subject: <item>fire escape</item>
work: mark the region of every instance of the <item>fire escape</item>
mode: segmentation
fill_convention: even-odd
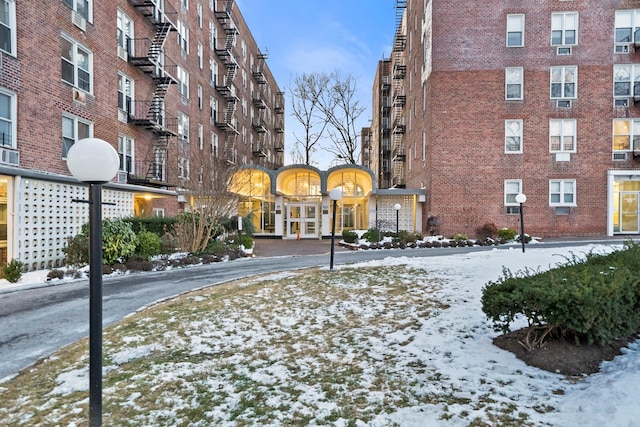
[[[257,134],[257,141],[253,142],[252,151],[253,155],[258,158],[259,164],[263,160],[267,158],[267,149],[266,145],[267,135],[267,129],[264,116],[266,110],[265,91],[267,80],[264,72],[265,62],[268,55],[258,52],[257,57],[257,61],[252,71],[253,76],[257,83],[257,87],[252,95],[253,103],[258,111],[258,115],[252,119],[252,128]]]
[[[277,154],[276,163],[274,168],[278,168],[284,165],[284,139],[285,107],[284,109],[285,103],[284,92],[279,91],[276,95],[276,104],[273,111],[276,113],[274,130],[275,132],[274,149]]]
[[[154,186],[168,186],[166,168],[168,147],[171,137],[177,136],[177,118],[169,114],[165,109],[165,98],[170,85],[178,83],[175,77],[177,66],[164,53],[164,44],[170,31],[177,31],[171,19],[177,13],[166,1],[163,8],[159,3],[153,0],[128,0],[153,26],[153,38],[127,39],[127,59],[129,63],[137,67],[150,77],[154,90],[149,100],[134,101],[128,110],[128,122],[148,129],[155,135],[155,139],[144,159],[136,162],[135,169],[135,175],[129,175],[128,182],[138,184]]]
[[[390,135],[391,129],[391,109],[390,94],[391,84],[390,61],[382,64],[381,99],[381,134],[380,163],[379,167],[380,173],[380,188],[389,188],[391,185],[391,170],[390,166],[391,158],[391,139]]]
[[[236,138],[239,133],[235,115],[237,104],[239,101],[236,88],[233,82],[235,77],[238,66],[234,48],[238,31],[236,28],[231,15],[234,4],[234,0],[226,0],[224,9],[214,13],[225,32],[225,36],[222,47],[216,46],[215,51],[225,65],[226,71],[224,78],[220,85],[216,85],[215,89],[222,95],[226,102],[226,106],[222,117],[216,117],[215,125],[225,132],[226,136],[223,153],[224,159],[231,164],[237,164],[238,160],[237,151],[235,144]]]
[[[392,159],[393,170],[391,183],[393,188],[405,188],[406,184],[405,179],[405,135],[406,129],[404,113],[404,108],[406,103],[405,86],[404,81],[406,74],[406,66],[404,61],[407,36],[403,22],[403,18],[406,7],[406,0],[396,0],[396,22],[397,28],[394,42],[392,63],[393,91],[392,99],[393,113],[393,121],[392,134],[393,140]]]

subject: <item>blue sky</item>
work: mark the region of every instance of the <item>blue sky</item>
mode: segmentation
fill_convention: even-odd
[[[368,126],[371,115],[372,86],[378,60],[390,55],[393,39],[396,13],[394,0],[326,0],[322,1],[308,0],[237,0],[237,4],[260,49],[269,53],[267,62],[281,89],[286,91],[292,77],[299,74],[324,71],[328,73],[337,70],[352,74],[358,78],[358,90],[361,104],[368,109],[360,116],[358,127]],[[291,107],[287,98],[285,146],[289,165],[289,152],[294,143],[295,119],[290,116]],[[315,158],[320,168],[327,168],[328,162],[317,153]]]

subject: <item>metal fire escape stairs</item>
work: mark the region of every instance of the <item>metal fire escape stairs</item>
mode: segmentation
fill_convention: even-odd
[[[274,129],[275,132],[274,149],[277,154],[276,168],[284,165],[284,130],[285,132],[284,123],[285,110],[284,105],[285,101],[284,92],[280,91],[276,95],[276,103],[274,109],[276,115]]]
[[[404,13],[406,9],[406,0],[396,0],[396,32],[393,49],[393,67],[392,71],[393,83],[393,93],[392,97],[393,113],[394,118],[392,131],[393,137],[393,144],[392,161],[393,167],[392,188],[405,188],[405,135],[406,129],[404,113],[404,108],[406,103],[405,86],[404,81],[406,74],[406,66],[404,62],[407,37],[404,19]]]
[[[236,75],[238,65],[234,49],[238,32],[231,16],[234,4],[234,0],[226,0],[224,9],[214,13],[225,32],[224,44],[222,48],[215,47],[215,51],[227,68],[223,81],[221,85],[216,85],[216,90],[222,95],[226,102],[224,113],[221,121],[217,116],[215,125],[226,133],[226,137],[224,147],[224,157],[226,161],[232,164],[237,164],[237,150],[235,146],[235,142],[238,134],[237,123],[235,113],[238,101],[237,91],[233,82]]]
[[[129,122],[143,127],[155,133],[155,140],[143,161],[137,162],[136,170],[140,169],[144,174],[129,178],[129,182],[160,186],[167,186],[166,166],[167,152],[171,137],[177,136],[177,118],[167,113],[164,107],[164,102],[170,85],[178,83],[175,74],[177,67],[164,53],[164,45],[170,32],[178,30],[169,16],[176,16],[176,12],[168,3],[164,2],[164,7],[160,7],[161,2],[154,0],[128,0],[136,9],[153,24],[153,38],[132,39],[128,40],[128,62],[140,69],[151,78],[154,88],[150,99],[139,101],[135,101],[135,105],[129,115]]]
[[[269,55],[259,52],[257,53],[257,61],[252,72],[253,76],[257,83],[257,87],[252,96],[253,105],[258,109],[258,116],[253,118],[252,122],[252,126],[257,135],[257,140],[253,144],[252,151],[253,155],[261,161],[267,158],[267,150],[266,146],[267,134],[267,129],[265,119],[266,104],[265,99],[266,86],[267,80],[264,72],[266,59]]]

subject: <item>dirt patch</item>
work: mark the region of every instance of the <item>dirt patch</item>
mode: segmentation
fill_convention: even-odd
[[[531,351],[526,351],[519,341],[524,342],[528,328],[518,330],[498,336],[492,341],[496,346],[513,353],[527,364],[548,371],[573,376],[586,375],[598,372],[602,362],[611,360],[621,353],[620,349],[639,337],[635,335],[628,339],[618,340],[609,345],[594,345],[582,344],[576,345],[573,337],[552,336],[542,346]]]

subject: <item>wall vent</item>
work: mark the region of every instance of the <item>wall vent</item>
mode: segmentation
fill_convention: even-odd
[[[71,10],[71,18],[74,25],[75,25],[83,31],[87,30],[86,29],[86,19],[79,14],[75,11]]]

